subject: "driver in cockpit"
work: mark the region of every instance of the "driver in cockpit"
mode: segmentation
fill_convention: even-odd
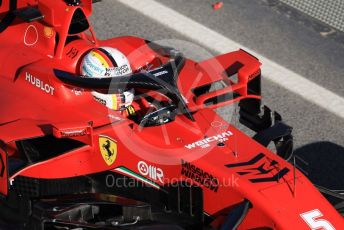
[[[97,78],[107,78],[123,76],[131,74],[132,70],[129,62],[125,55],[117,49],[109,47],[101,47],[92,50],[86,54],[81,63],[81,74],[86,77]],[[104,105],[109,109],[119,111],[123,111],[129,108],[132,111],[131,105],[134,99],[134,89],[128,91],[118,90],[117,92],[110,94],[93,91],[92,94],[95,100]]]

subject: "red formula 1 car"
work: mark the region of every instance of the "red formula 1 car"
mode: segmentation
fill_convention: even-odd
[[[280,115],[261,105],[261,78],[260,63],[256,58],[242,50],[222,55],[197,63],[184,57],[180,52],[137,37],[121,37],[103,41],[96,38],[87,18],[91,15],[93,0],[9,0],[0,2],[0,63],[1,67],[0,88],[1,107],[0,126],[0,217],[3,223],[15,223],[17,228],[36,229],[288,229],[344,229],[343,218],[327,201],[302,173],[286,161],[292,154],[292,142],[291,127],[283,123]],[[105,46],[116,48],[128,57],[133,73],[119,77],[91,78],[80,74],[80,63],[86,53],[96,48]],[[103,105],[103,101],[91,93],[95,91],[110,93],[133,88],[136,94],[131,105],[122,110],[112,110]],[[253,138],[245,134],[219,116],[213,109],[238,103],[238,114],[240,122],[255,132]],[[275,144],[275,153],[267,148],[270,142]]]

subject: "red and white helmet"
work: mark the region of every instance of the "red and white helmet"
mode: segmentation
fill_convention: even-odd
[[[107,78],[123,76],[133,73],[129,62],[125,55],[117,49],[109,47],[101,47],[92,50],[87,54],[85,56],[81,63],[81,74],[87,77],[94,78]],[[97,92],[92,92],[92,94],[97,101],[109,108],[113,110],[120,110],[124,109],[131,104],[134,98],[134,94],[133,90],[132,90],[121,93],[113,94],[104,94]]]

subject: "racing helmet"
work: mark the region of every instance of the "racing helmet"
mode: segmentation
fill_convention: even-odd
[[[86,77],[95,78],[109,78],[122,76],[127,75],[133,73],[129,62],[125,55],[117,49],[109,47],[99,47],[88,52],[84,57],[81,63],[81,74]],[[118,91],[118,93],[112,94],[104,94],[99,92],[93,91],[92,94],[95,100],[104,105],[110,109],[115,110],[120,110],[124,109],[132,103],[134,98],[134,90],[128,91]]]

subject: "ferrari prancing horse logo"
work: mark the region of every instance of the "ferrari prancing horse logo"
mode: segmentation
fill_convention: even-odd
[[[115,141],[108,137],[104,136],[100,136],[99,139],[99,143],[100,151],[104,160],[108,166],[112,165],[115,161],[117,156],[117,144]]]

